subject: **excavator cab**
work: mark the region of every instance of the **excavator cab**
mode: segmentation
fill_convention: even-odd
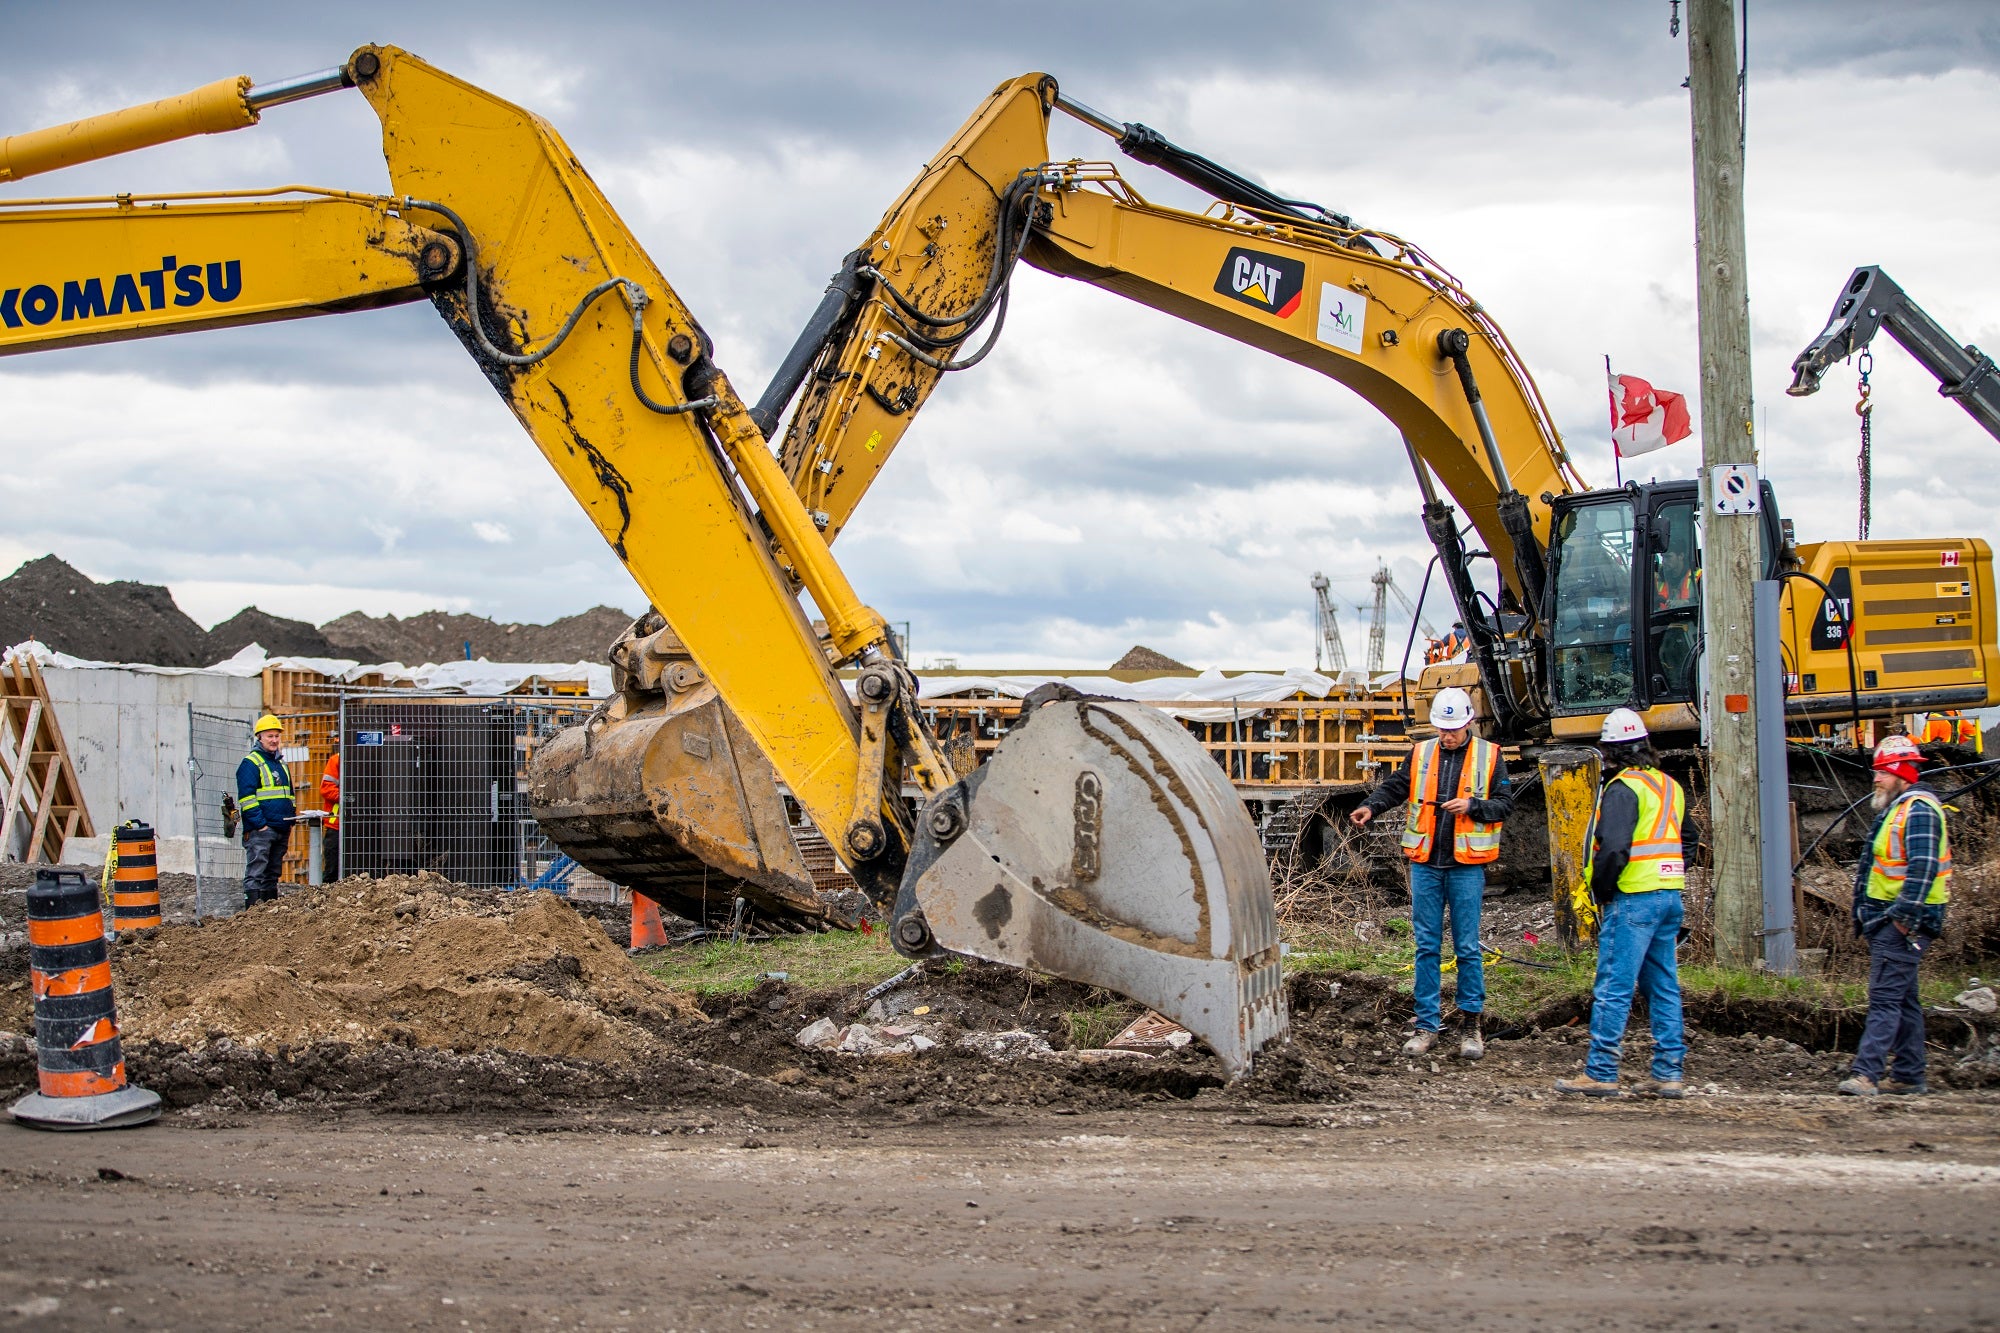
[[[1555,497],[1548,563],[1548,634],[1545,667],[1556,716],[1596,715],[1621,706],[1643,711],[1663,704],[1695,704],[1700,690],[1698,663],[1701,645],[1701,515],[1698,482],[1681,480]],[[1774,576],[1782,531],[1772,487],[1762,484],[1762,529],[1766,577]]]

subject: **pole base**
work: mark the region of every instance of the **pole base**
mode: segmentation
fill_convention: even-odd
[[[10,1108],[10,1115],[23,1125],[33,1128],[61,1131],[124,1128],[147,1124],[159,1117],[162,1099],[156,1092],[130,1085],[115,1092],[79,1097],[51,1097],[38,1093],[28,1094]]]

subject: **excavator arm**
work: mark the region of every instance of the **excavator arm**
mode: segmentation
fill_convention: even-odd
[[[1817,392],[1824,374],[1832,364],[1866,350],[1876,333],[1886,328],[1892,337],[1940,382],[1939,395],[1954,399],[1990,434],[2000,440],[2000,376],[1991,357],[1972,344],[1961,344],[1905,293],[1880,267],[1857,267],[1845,285],[1824,330],[1793,362],[1794,378],[1786,393],[1797,398]]]
[[[13,352],[352,309],[427,296],[657,610],[614,656],[627,690],[538,756],[531,783],[554,793],[551,824],[639,852],[633,883],[663,829],[801,914],[811,913],[771,775],[831,837],[869,898],[892,910],[892,939],[911,956],[965,951],[1120,990],[1189,1026],[1236,1072],[1285,1025],[1274,908],[1255,827],[1200,747],[1179,727],[1141,705],[1072,700],[1027,718],[988,765],[959,781],[916,706],[914,682],[882,617],[859,600],[753,416],[712,358],[709,339],[551,125],[394,47],[366,46],[339,69],[260,91],[246,80],[224,80],[186,96],[0,142],[0,168],[9,180],[185,136],[247,127],[263,105],[356,87],[379,115],[393,195],[22,201],[0,211],[0,293],[16,294],[0,351]],[[827,623],[824,642],[796,597],[802,588]],[[839,663],[859,667],[853,702],[834,673]]]
[[[1503,331],[1453,277],[1412,244],[1325,208],[1283,198],[1139,125],[1121,124],[1063,96],[1046,74],[1027,74],[999,86],[921,172],[837,273],[825,299],[758,406],[759,419],[769,430],[801,388],[780,453],[791,481],[828,536],[838,533],[942,376],[977,364],[1004,322],[1014,266],[1021,261],[1107,290],[1300,364],[1349,386],[1381,411],[1401,433],[1425,499],[1425,519],[1504,731],[1518,731],[1538,709],[1532,669],[1552,497],[1581,488],[1543,400]],[[1127,155],[1170,172],[1217,197],[1206,213],[1151,204],[1109,163],[1049,161],[1047,122],[1059,109],[1112,136]],[[1501,604],[1474,584],[1464,531],[1441,485],[1499,566]]]

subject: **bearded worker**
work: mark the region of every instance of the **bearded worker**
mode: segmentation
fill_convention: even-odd
[[[1907,735],[1888,736],[1874,751],[1871,807],[1879,814],[1875,830],[1857,867],[1852,912],[1855,934],[1869,943],[1868,1015],[1850,1075],[1836,1090],[1848,1096],[1927,1093],[1924,1019],[1919,994],[1918,967],[1925,952],[1942,932],[1952,871],[1947,823],[1941,799],[1920,780],[1921,753]]]

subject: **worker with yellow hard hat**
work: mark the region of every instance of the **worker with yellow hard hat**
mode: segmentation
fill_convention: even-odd
[[[283,725],[278,717],[266,713],[253,724],[255,741],[237,769],[237,803],[241,816],[246,862],[243,883],[245,908],[278,898],[277,886],[296,810],[291,777],[281,756]]]

